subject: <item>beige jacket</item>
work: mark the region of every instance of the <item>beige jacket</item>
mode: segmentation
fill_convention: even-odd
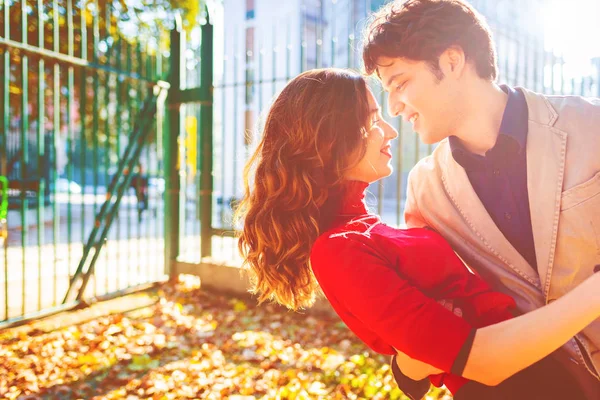
[[[499,230],[476,195],[463,168],[453,159],[447,139],[441,142],[431,155],[420,161],[409,174],[407,201],[405,214],[407,225],[411,227],[427,225],[435,229],[447,239],[462,259],[496,289],[513,297],[520,312],[528,312],[560,297],[591,275],[596,265],[600,264],[600,99],[588,99],[572,96],[545,96],[524,90],[529,112],[527,147],[527,182],[538,271],[531,267]],[[597,377],[600,371],[600,318],[577,336],[580,346],[573,338],[565,347],[573,359],[586,366],[588,371]],[[591,362],[585,362],[582,352],[586,352]]]

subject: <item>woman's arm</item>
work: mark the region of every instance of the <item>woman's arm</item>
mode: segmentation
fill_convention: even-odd
[[[344,238],[334,239],[337,245],[318,250],[336,253],[336,262],[320,270],[320,284],[327,288],[330,296],[343,305],[351,316],[357,319],[386,343],[412,358],[446,372],[451,372],[487,385],[495,385],[552,353],[600,316],[600,274],[595,274],[569,293],[551,304],[519,317],[481,328],[476,328],[424,294],[391,268],[388,261],[381,258],[366,245],[361,245]],[[464,367],[457,368],[457,358],[466,353]]]
[[[540,360],[560,347],[600,316],[600,273],[596,273],[571,291],[550,304],[516,318],[477,329],[471,350],[468,356],[462,376],[489,385],[496,385],[518,372]]]

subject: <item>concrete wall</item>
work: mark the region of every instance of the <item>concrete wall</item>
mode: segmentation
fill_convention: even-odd
[[[195,264],[176,262],[174,268],[175,274],[188,274],[200,277],[202,287],[208,290],[231,295],[232,296],[244,298],[250,301],[256,301],[256,298],[249,293],[250,282],[247,276],[238,266],[233,266],[209,261],[199,264]],[[319,298],[313,307],[304,312],[309,314],[318,313],[324,313],[336,315],[326,298]]]

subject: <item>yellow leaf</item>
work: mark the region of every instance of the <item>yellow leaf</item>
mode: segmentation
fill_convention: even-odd
[[[234,311],[238,312],[242,312],[247,310],[247,307],[245,303],[239,300],[235,300],[233,306]]]
[[[97,358],[93,355],[89,354],[86,354],[78,356],[78,362],[83,365],[93,365],[98,363],[98,362]]]

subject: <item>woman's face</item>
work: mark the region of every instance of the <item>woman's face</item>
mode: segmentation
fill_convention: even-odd
[[[392,174],[393,170],[391,163],[392,156],[391,152],[390,141],[398,136],[397,131],[388,123],[382,117],[381,110],[371,90],[367,88],[367,93],[369,108],[369,119],[367,127],[366,148],[365,154],[359,162],[345,173],[344,179],[361,181],[371,183],[388,176]]]

